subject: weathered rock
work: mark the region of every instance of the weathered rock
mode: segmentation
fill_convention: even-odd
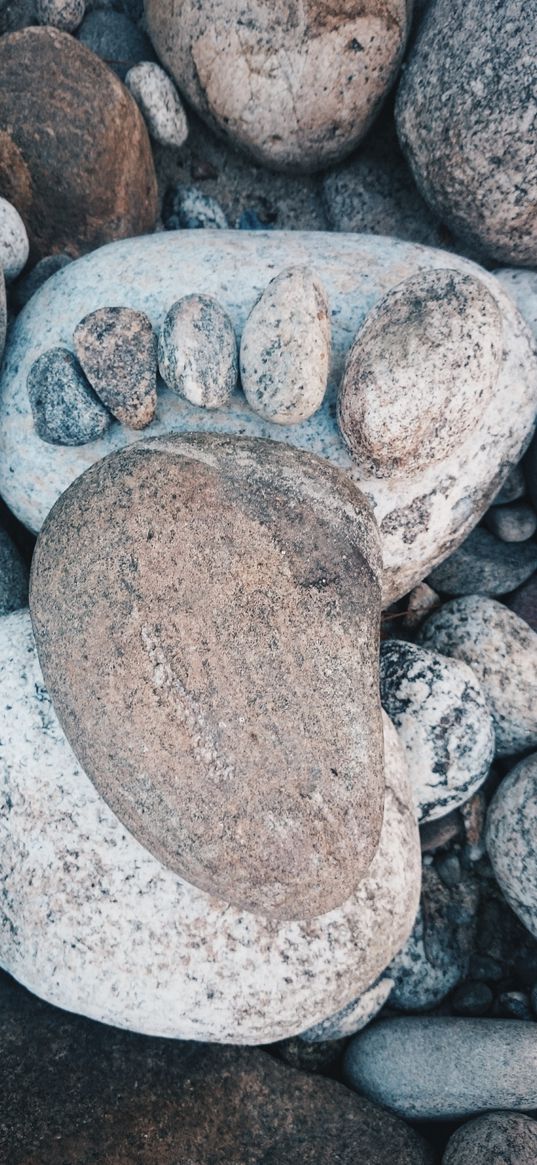
[[[428,648],[462,660],[467,663],[480,681],[489,705],[495,726],[497,755],[509,756],[537,746],[537,634],[520,618],[497,601],[476,595],[470,595],[449,602],[425,621],[418,634],[421,642]]]
[[[301,1034],[300,1039],[304,1044],[315,1044],[325,1041],[339,1040],[354,1034],[362,1029],[376,1016],[388,999],[393,987],[393,981],[388,974],[384,974],[362,994],[356,999],[352,1001],[334,1015],[327,1018]]]
[[[441,1165],[533,1165],[537,1159],[537,1122],[524,1114],[505,1112],[493,1112],[466,1123],[452,1135],[446,1147]]]
[[[482,409],[469,436],[450,454],[413,477],[401,476],[393,479],[365,478],[350,458],[334,421],[334,396],[349,345],[361,319],[393,285],[425,268],[442,267],[446,259],[440,252],[377,237],[322,233],[219,231],[217,248],[211,232],[179,230],[115,244],[69,266],[36,296],[11,331],[3,377],[0,407],[0,492],[17,516],[36,531],[53,503],[68,484],[97,458],[137,438],[125,428],[115,424],[100,445],[76,451],[47,449],[30,430],[25,382],[31,364],[48,346],[67,342],[80,318],[108,303],[121,303],[146,312],[157,332],[171,304],[188,294],[213,295],[229,314],[238,336],[254,303],[275,273],[287,266],[308,266],[319,274],[332,308],[332,349],[328,391],[318,414],[298,426],[272,425],[253,413],[242,395],[237,394],[227,410],[207,412],[163,390],[151,433],[208,430],[269,437],[310,450],[346,470],[371,500],[381,531],[384,566],[384,603],[403,595],[459,543],[489,505],[510,467],[519,459],[533,428],[537,404],[537,363],[528,331],[508,296],[493,277],[457,256],[450,257],[451,265],[484,283],[496,298],[502,313],[504,340],[501,372],[489,407]]]
[[[328,9],[320,0],[314,0],[300,8],[257,0],[244,20],[240,0],[211,0],[200,6],[189,2],[179,11],[171,0],[146,0],[145,8],[150,35],[159,56],[197,111],[216,129],[263,163],[277,169],[313,170],[323,168],[347,154],[363,138],[395,76],[403,52],[408,26],[408,6],[404,0],[389,0],[381,5],[369,1],[358,9],[346,0],[339,0]],[[218,74],[213,67],[218,58]]]
[[[109,1023],[167,1037],[249,1044],[269,1042],[295,1035],[342,1008],[373,984],[408,937],[418,905],[420,877],[419,844],[405,763],[394,728],[385,717],[385,810],[379,848],[368,873],[353,896],[339,909],[312,921],[280,923],[241,911],[190,886],[160,864],[124,828],[77,764],[59,724],[40,672],[28,611],[0,619],[1,795],[5,810],[0,817],[0,876],[9,880],[10,898],[4,904],[6,923],[0,934],[0,963],[32,990],[60,1006]]]
[[[86,6],[85,0],[37,0],[37,16],[39,24],[53,26],[65,32],[74,32],[78,27],[84,18]]]
[[[467,801],[486,778],[494,756],[495,738],[493,723],[483,688],[470,668],[465,664],[403,641],[391,640],[381,645],[380,681],[382,705],[396,727],[407,756],[418,816],[421,822],[444,816]]]
[[[476,427],[477,416],[490,403],[499,374],[502,345],[502,321],[497,302],[481,281],[452,269],[421,272],[392,289],[365,318],[348,353],[338,399],[338,417],[342,434],[358,466],[368,476],[414,475],[440,459],[444,460]]]
[[[129,70],[125,78],[125,84],[138,104],[152,138],[164,147],[180,148],[188,137],[188,125],[184,108],[173,82],[165,72],[157,63],[150,61],[143,61]]]
[[[28,375],[27,388],[36,433],[42,441],[50,444],[66,446],[78,446],[94,441],[103,435],[111,421],[110,414],[94,393],[75,357],[68,349],[58,347],[47,350],[33,364]]]
[[[0,198],[0,265],[3,270],[6,281],[11,281],[19,275],[27,262],[29,251],[29,244],[27,232],[23,221],[16,208],[4,198]]]
[[[28,567],[6,530],[0,528],[0,617],[20,609],[28,605],[28,590],[29,574]]]
[[[517,915],[532,934],[537,937],[537,754],[533,754],[520,762],[501,783],[490,805],[487,818],[486,845],[496,878],[505,897]]]
[[[139,62],[147,62],[155,60],[152,47],[145,33],[123,13],[109,9],[89,11],[78,31],[78,40],[100,58],[123,80],[130,69]]]
[[[245,908],[281,918],[302,918],[326,913],[343,903],[367,872],[378,846],[383,806],[382,733],[376,684],[380,602],[378,533],[369,507],[355,487],[327,464],[279,444],[206,435],[142,442],[94,466],[61,497],[43,528],[33,558],[31,612],[44,675],[61,723],[82,765],[121,820],[150,851],[193,884]]]
[[[495,0],[484,23],[480,0],[434,0],[420,29],[398,90],[396,112],[399,136],[419,189],[439,216],[460,237],[501,262],[532,266],[537,259],[537,227],[534,210],[537,193],[537,131],[532,109],[528,109],[528,94],[537,83],[537,59],[531,48],[537,35],[537,10],[520,0],[511,0],[508,5]]]
[[[423,1016],[382,1020],[354,1038],[345,1055],[345,1074],[347,1081],[365,1095],[403,1116],[413,1119],[451,1119],[495,1109],[532,1109],[537,1107],[537,1045],[533,1025],[513,1020],[477,1019]]]
[[[77,324],[73,336],[75,350],[83,370],[96,394],[113,415],[122,423],[135,430],[145,428],[154,418],[157,401],[156,381],[157,377],[157,341],[149,319],[144,313],[125,307],[105,307],[89,314]]]
[[[537,530],[537,514],[534,508],[530,503],[521,501],[510,505],[502,504],[493,506],[487,513],[485,517],[485,522],[489,530],[504,542],[523,542],[533,537]]]
[[[171,306],[160,329],[158,349],[159,372],[168,388],[195,405],[209,409],[223,407],[229,404],[238,382],[238,352],[236,336],[229,316],[212,296],[191,295],[184,297]]]
[[[26,304],[45,282],[65,266],[72,261],[72,257],[65,252],[47,256],[39,261],[27,274],[23,274],[17,281],[12,290],[14,304],[20,309]]]
[[[432,587],[448,595],[468,595],[477,594],[495,596],[511,592],[528,579],[537,567],[537,546],[534,542],[508,543],[497,538],[484,527],[476,527],[455,551],[429,574],[428,579]]]
[[[77,254],[94,248],[107,241],[148,231],[153,227],[157,211],[155,174],[147,131],[133,98],[97,58],[68,34],[49,27],[33,27],[0,39],[0,191],[19,210],[28,231],[32,257],[36,259],[62,249]]]
[[[296,424],[312,416],[321,406],[327,388],[330,356],[330,329],[329,306],[324,288],[315,273],[306,268],[287,268],[272,280],[250,312],[242,333],[240,349],[240,367],[242,388],[252,409],[266,420],[280,424]]]

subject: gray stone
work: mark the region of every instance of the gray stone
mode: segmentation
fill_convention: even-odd
[[[470,1017],[479,1017],[490,1011],[494,998],[492,990],[486,983],[468,981],[460,986],[454,993],[451,1002],[453,1012],[458,1015]]]
[[[229,226],[225,213],[217,200],[194,186],[188,187],[178,186],[167,193],[163,210],[163,220],[166,230],[187,229],[225,229]]]
[[[19,276],[27,261],[29,252],[29,241],[25,225],[17,209],[4,198],[0,197],[0,265],[3,269],[6,282],[10,282]]]
[[[10,33],[37,24],[37,0],[8,0],[8,3],[3,4],[0,8],[0,34]]]
[[[490,805],[487,818],[486,845],[496,878],[507,901],[529,931],[537,938],[537,754],[533,754],[520,762],[501,783]]]
[[[393,981],[389,974],[384,974],[362,994],[339,1011],[301,1034],[300,1041],[306,1044],[315,1044],[328,1040],[339,1040],[354,1034],[363,1029],[378,1013],[389,998],[393,987]]]
[[[269,284],[250,312],[242,333],[240,349],[240,366],[242,387],[247,400],[253,410],[266,420],[277,424],[290,425],[305,421],[320,408],[327,388],[330,356],[330,325],[329,306],[325,290],[318,276],[307,268],[294,267],[280,272]]]
[[[424,1017],[386,1019],[372,1025],[352,1040],[345,1057],[345,1078],[358,1091],[408,1119],[454,1119],[494,1109],[537,1109],[537,1042],[533,1025],[513,1020],[479,1019],[450,1017]]]
[[[236,337],[230,317],[212,296],[191,295],[184,297],[171,306],[164,320],[159,334],[158,349],[159,372],[168,389],[197,406],[212,409],[229,405],[238,382],[238,350]]]
[[[442,1159],[442,1165],[534,1165],[537,1160],[537,1122],[524,1114],[504,1112],[493,1112],[466,1123],[450,1137]]]
[[[13,299],[17,307],[21,308],[25,305],[47,280],[72,261],[72,257],[64,252],[47,256],[39,261],[28,273],[21,276],[13,286]]]
[[[521,499],[525,496],[526,490],[526,484],[521,464],[517,464],[512,467],[499,492],[494,499],[494,506],[507,504]]]
[[[110,414],[94,393],[73,354],[66,348],[55,347],[44,352],[33,364],[28,375],[27,388],[35,429],[40,440],[55,445],[76,446],[95,441],[104,434],[111,421]]]
[[[157,401],[157,341],[149,319],[144,313],[125,307],[104,307],[84,317],[76,326],[73,336],[75,350],[83,370],[95,393],[111,413],[123,424],[135,430],[146,428],[154,418]]]
[[[80,41],[106,62],[123,81],[128,71],[137,63],[155,60],[155,55],[151,44],[144,32],[124,14],[110,9],[98,9],[87,13],[78,30],[77,36]]]
[[[462,660],[467,663],[480,681],[491,711],[496,733],[496,753],[501,756],[508,756],[537,747],[537,635],[524,620],[495,600],[473,594],[447,603],[424,622],[418,634],[420,641],[428,648]]]
[[[188,125],[184,108],[175,86],[168,75],[157,63],[150,61],[143,61],[129,70],[125,78],[125,83],[138,105],[146,122],[151,137],[162,146],[178,149],[185,143],[188,135]]]
[[[28,605],[28,593],[29,571],[26,563],[7,532],[0,528],[0,616],[7,615]]]
[[[482,686],[470,668],[459,660],[453,660],[408,642],[393,640],[381,644],[381,700],[385,710],[396,727],[407,756],[419,821],[424,822],[442,817],[468,800],[487,777],[494,754],[495,738],[493,723]]]
[[[527,580],[537,567],[537,545],[532,542],[507,542],[501,540],[482,527],[476,527],[454,552],[429,574],[428,581],[432,587],[445,594],[458,596],[476,594],[495,596],[511,592]]]
[[[79,26],[84,18],[86,7],[85,0],[37,0],[37,16],[39,24],[46,25],[51,25],[66,32],[74,32]]]
[[[484,519],[488,529],[501,540],[509,543],[514,542],[523,542],[533,537],[537,530],[537,513],[531,504],[522,501],[518,503],[494,505],[487,513]]]

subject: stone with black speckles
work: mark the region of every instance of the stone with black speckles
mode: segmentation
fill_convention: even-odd
[[[178,149],[184,144],[188,136],[188,125],[184,108],[176,88],[169,76],[156,62],[142,61],[129,70],[125,78],[125,83],[138,105],[146,122],[151,138],[164,147]]]
[[[226,216],[219,202],[213,197],[194,186],[188,187],[179,185],[167,191],[164,200],[162,215],[165,229],[169,231],[179,229],[225,229],[229,226]]]
[[[499,538],[483,527],[476,527],[460,546],[428,575],[428,581],[433,588],[446,595],[461,596],[475,594],[494,596],[506,594],[514,590],[528,579],[537,567],[537,545],[532,541],[508,542]]]
[[[509,756],[537,747],[537,633],[521,618],[502,604],[492,599],[477,594],[452,600],[426,619],[418,633],[419,641],[427,648],[461,660],[468,664],[480,682],[492,714],[496,737],[496,753],[501,756]]]
[[[442,1165],[534,1165],[537,1160],[537,1121],[522,1113],[504,1112],[493,1112],[477,1118],[466,1123],[451,1136],[447,1144],[442,1160]]]
[[[305,421],[320,408],[327,388],[329,369],[331,335],[329,305],[324,287],[315,272],[306,268],[293,267],[280,272],[270,283],[250,312],[242,333],[240,348],[240,367],[242,387],[247,400],[253,410],[266,420],[277,424],[290,425]]]
[[[186,296],[171,306],[164,320],[159,334],[158,349],[159,372],[167,388],[197,406],[211,409],[229,406],[238,381],[238,350],[236,337],[230,317],[213,297],[195,294]]]
[[[494,727],[484,692],[478,679],[467,665],[405,641],[391,640],[381,645],[380,681],[382,705],[394,723],[407,754],[418,814],[421,823],[443,816],[466,802],[487,777],[494,754]]]
[[[49,444],[67,446],[77,446],[92,442],[103,436],[111,421],[111,415],[95,394],[74,355],[68,349],[57,347],[45,351],[34,363],[30,369],[27,381],[27,391],[36,432],[40,440]]]
[[[492,864],[495,876],[507,901],[529,931],[537,938],[537,754],[533,754],[520,762],[502,781],[490,805],[487,817],[486,838],[487,851]]]
[[[517,542],[524,542],[533,537],[537,530],[537,514],[534,508],[530,503],[521,501],[517,503],[494,505],[487,513],[484,520],[488,529],[501,540],[508,543]]]
[[[533,95],[537,82],[537,59],[534,48],[537,31],[537,9],[523,0],[493,0],[487,9],[487,21],[483,21],[482,0],[434,0],[420,29],[400,81],[396,104],[396,118],[400,141],[420,191],[443,223],[462,239],[492,259],[530,267],[537,261],[537,225],[534,206],[537,199],[537,120]]]
[[[39,24],[53,26],[66,32],[74,32],[79,26],[84,18],[86,7],[85,0],[37,0],[37,16]]]
[[[147,427],[155,416],[157,401],[157,341],[150,321],[145,314],[127,307],[116,306],[102,308],[84,317],[76,326],[73,336],[75,350],[83,370],[94,391],[114,417],[128,427],[137,430]]]

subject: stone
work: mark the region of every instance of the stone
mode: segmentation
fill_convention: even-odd
[[[358,331],[347,357],[338,398],[338,418],[341,431],[354,459],[364,474],[387,479],[402,474],[411,476],[444,459],[475,429],[477,414],[490,403],[499,374],[502,346],[502,321],[498,304],[484,284],[471,276],[448,268],[421,272],[397,285],[373,308]]]
[[[522,501],[517,503],[496,505],[489,510],[485,517],[486,526],[493,534],[503,541],[508,542],[523,542],[533,537],[537,530],[537,514],[532,505],[527,502]]]
[[[494,726],[483,688],[469,666],[414,644],[395,639],[381,644],[380,663],[381,703],[395,725],[407,756],[419,821],[423,822],[442,817],[464,804],[487,777],[494,756],[495,742]]]
[[[48,27],[34,27],[0,38],[0,193],[16,206],[28,230],[31,257],[34,261],[55,251],[65,250],[74,255],[93,249],[110,240],[143,233],[153,229],[157,212],[156,181],[150,145],[145,125],[134,100],[116,78],[92,53],[67,33]]]
[[[490,805],[487,818],[486,837],[487,850],[497,882],[509,904],[531,934],[537,937],[537,754],[532,754],[520,762],[501,783]]]
[[[508,1112],[493,1112],[477,1118],[466,1123],[450,1137],[442,1159],[442,1165],[533,1165],[537,1158],[537,1122],[524,1114]]]
[[[441,605],[440,596],[426,583],[421,581],[411,592],[408,596],[406,609],[402,623],[404,630],[411,632],[416,631],[423,621],[425,617]]]
[[[521,464],[514,465],[508,475],[494,501],[494,506],[503,505],[520,500],[525,496],[526,490],[526,485],[523,470]]]
[[[535,572],[529,579],[507,597],[506,604],[517,616],[525,621],[531,627],[533,631],[537,631],[537,575]]]
[[[236,905],[277,918],[305,918],[323,914],[341,905],[368,871],[378,846],[383,810],[382,727],[377,681],[380,598],[378,533],[369,507],[354,485],[326,463],[280,444],[205,434],[141,442],[95,465],[62,496],[42,529],[33,559],[30,607],[43,673],[61,723],[83,768],[127,828],[168,867],[202,889]]]
[[[152,47],[145,33],[123,13],[110,9],[90,11],[85,17],[78,31],[78,40],[106,63],[115,74],[123,81],[131,68],[140,62],[149,62],[155,59]]]
[[[11,282],[21,273],[27,261],[29,252],[29,243],[26,228],[22,219],[16,208],[4,198],[0,198],[0,265],[3,269],[5,281]]]
[[[13,286],[12,291],[13,300],[17,308],[23,308],[43,284],[72,260],[71,256],[64,252],[47,256],[39,261],[29,272],[22,275]]]
[[[494,998],[493,993],[489,986],[482,982],[467,981],[458,987],[454,993],[451,1001],[453,1010],[457,1015],[473,1017],[482,1016],[491,1010]]]
[[[520,991],[506,991],[499,994],[494,1005],[494,1015],[504,1018],[510,1018],[528,1021],[532,1020],[532,1016],[528,994]]]
[[[20,30],[37,23],[37,0],[8,0],[8,2],[0,6],[0,35]]]
[[[393,986],[393,981],[389,974],[384,974],[363,993],[357,999],[353,1000],[337,1013],[303,1032],[300,1037],[301,1042],[308,1045],[315,1044],[328,1040],[339,1040],[354,1034],[364,1028],[379,1012],[390,996]]]
[[[238,350],[236,337],[230,317],[213,297],[193,294],[184,297],[170,307],[159,334],[158,353],[159,372],[168,389],[197,406],[210,409],[228,406],[238,383]]]
[[[41,440],[50,444],[66,446],[76,446],[95,441],[104,434],[111,422],[110,414],[94,393],[74,356],[68,349],[58,347],[47,350],[33,364],[28,375],[27,388],[35,430]]]
[[[0,617],[28,606],[29,569],[16,546],[5,529],[0,528]]]
[[[315,920],[281,923],[237,909],[192,887],[163,866],[124,828],[77,763],[60,727],[39,668],[28,611],[15,613],[0,620],[1,794],[5,811],[0,817],[0,876],[9,880],[10,895],[4,906],[6,921],[0,935],[0,965],[34,992],[65,1009],[148,1034],[179,1039],[252,1044],[270,1042],[295,1035],[336,1012],[370,988],[407,939],[417,910],[420,881],[419,843],[404,758],[394,728],[385,717],[385,809],[379,848],[368,873],[344,906]]]
[[[528,492],[534,507],[537,503],[537,439],[535,436],[531,443],[524,463],[524,467],[527,480]]]
[[[307,172],[322,169],[349,153],[363,139],[396,75],[405,46],[409,20],[408,6],[404,0],[389,0],[381,6],[369,1],[358,9],[342,0],[327,9],[321,0],[313,0],[304,8],[289,7],[280,0],[277,5],[258,0],[244,21],[240,0],[211,0],[200,6],[192,4],[179,13],[172,0],[146,0],[145,9],[149,33],[158,55],[194,108],[212,127],[269,168]],[[218,59],[219,67],[216,74],[213,62]]]
[[[468,595],[477,594],[495,596],[511,592],[527,580],[537,567],[537,545],[532,542],[504,542],[482,527],[476,527],[456,550],[429,574],[428,581],[433,588],[448,595]]]
[[[184,145],[188,135],[188,125],[184,108],[176,88],[167,74],[157,63],[150,61],[142,61],[127,72],[124,82],[140,108],[151,137],[162,146],[177,149]]]
[[[76,451],[48,449],[32,432],[25,383],[30,366],[47,347],[69,343],[79,319],[108,303],[120,303],[145,312],[157,333],[171,305],[186,294],[212,295],[229,314],[238,337],[254,303],[275,273],[288,266],[308,266],[319,274],[332,309],[332,346],[328,389],[319,412],[299,426],[272,425],[255,414],[238,392],[228,409],[208,412],[159,387],[159,405],[151,433],[206,430],[267,437],[310,450],[346,471],[370,499],[381,531],[384,566],[383,600],[386,605],[404,595],[465,537],[496,495],[505,474],[520,457],[532,434],[537,406],[537,359],[525,324],[496,279],[462,258],[450,256],[451,265],[478,278],[496,297],[502,313],[504,340],[501,372],[490,407],[481,409],[475,428],[453,453],[415,476],[392,479],[366,478],[358,469],[344,445],[334,417],[334,399],[348,349],[360,321],[389,288],[422,269],[442,267],[446,258],[439,252],[392,239],[369,236],[274,230],[269,232],[219,231],[217,248],[213,233],[201,231],[164,232],[115,244],[67,267],[37,294],[11,330],[4,369],[0,405],[0,493],[20,520],[36,532],[59,494],[96,459],[138,438],[121,425],[112,426],[103,442]]]
[[[145,314],[130,307],[103,307],[84,317],[76,326],[73,336],[74,347],[82,368],[95,393],[116,419],[133,430],[144,429],[155,417],[157,401],[157,341],[149,319]]]
[[[224,229],[228,228],[228,222],[225,214],[217,200],[195,187],[177,186],[168,191],[164,201],[163,214],[163,221],[166,230],[187,229]]]
[[[53,26],[65,32],[72,33],[78,28],[84,18],[86,5],[84,0],[37,0],[37,16],[39,24]]]
[[[502,263],[533,267],[537,258],[537,227],[533,210],[537,194],[537,134],[533,118],[528,111],[528,93],[537,82],[537,62],[529,47],[537,33],[537,13],[521,0],[513,0],[507,6],[496,0],[485,24],[480,0],[434,0],[422,25],[402,75],[397,96],[396,115],[399,138],[419,189],[439,218],[462,240]]]
[[[408,1119],[431,1120],[448,1120],[496,1109],[533,1109],[537,1107],[537,1045],[533,1026],[520,1021],[479,1018],[413,1016],[381,1020],[352,1039],[345,1056],[344,1073],[345,1080],[364,1095]]]
[[[443,817],[420,825],[420,832],[421,846],[423,853],[434,853],[440,849],[444,849],[450,842],[459,839],[463,832],[463,826],[460,811],[453,811]]]
[[[240,346],[240,368],[242,389],[251,408],[264,419],[274,423],[288,425],[307,420],[320,408],[327,388],[329,368],[331,331],[328,300],[323,286],[316,273],[306,268],[288,268],[274,277],[253,307],[243,329]]]
[[[3,355],[7,328],[6,286],[3,272],[0,268],[0,361]]]
[[[495,727],[497,756],[509,756],[537,747],[537,634],[518,616],[497,601],[477,595],[470,595],[448,602],[424,622],[418,634],[420,642],[428,648],[461,660],[469,665],[481,684],[489,705]]]

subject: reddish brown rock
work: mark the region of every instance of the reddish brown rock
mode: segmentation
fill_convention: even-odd
[[[320,915],[343,903],[364,876],[377,850],[383,810],[382,734],[378,688],[379,580],[380,559],[377,528],[366,501],[347,477],[327,463],[284,444],[211,435],[188,435],[146,440],[95,464],[65,492],[45,522],[34,556],[31,609],[41,663],[60,721],[85,771],[129,830],[158,858],[195,885],[241,907],[284,919]]]
[[[61,249],[77,255],[114,239],[145,233],[153,228],[157,212],[156,178],[146,126],[131,95],[99,58],[68,34],[49,27],[30,27],[0,38],[0,193],[17,207],[27,227],[34,260]]]

